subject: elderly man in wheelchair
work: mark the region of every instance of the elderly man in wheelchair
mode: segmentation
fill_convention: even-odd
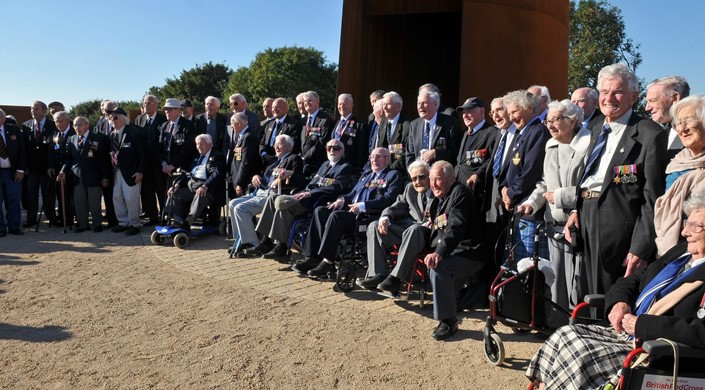
[[[345,232],[353,232],[356,225],[357,214],[366,213],[373,218],[378,218],[382,210],[392,204],[395,199],[402,191],[404,187],[404,178],[398,171],[389,169],[391,159],[389,150],[385,148],[375,148],[370,155],[371,170],[364,173],[351,192],[326,205],[317,207],[314,213],[309,232],[306,238],[303,252],[305,259],[302,268],[318,263],[313,269],[308,269],[307,276],[314,279],[326,279],[331,277],[336,271],[334,263],[339,244]]]
[[[196,145],[199,155],[192,162],[189,173],[174,173],[174,184],[168,190],[169,201],[173,227],[183,228],[188,231],[195,219],[201,216],[208,206],[216,207],[225,203],[225,183],[226,167],[225,156],[212,148],[213,144],[210,135],[202,134],[196,137]],[[209,221],[214,224],[218,221]]]
[[[705,349],[705,234],[705,194],[697,193],[684,203],[684,211],[688,216],[681,233],[686,242],[679,243],[644,269],[618,280],[607,293],[604,300],[606,313],[611,326],[587,325],[570,325],[560,328],[545,342],[532,359],[526,372],[527,377],[542,389],[593,389],[614,388],[618,378],[617,372],[623,361],[634,347],[642,341],[663,338],[699,349]],[[657,360],[648,365],[658,364]]]

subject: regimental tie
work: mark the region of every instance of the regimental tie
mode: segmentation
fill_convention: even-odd
[[[336,135],[335,140],[340,139],[344,131],[346,120],[343,118],[341,118],[339,122],[339,126],[337,132],[336,130]]]
[[[586,165],[586,168],[579,183],[583,183],[589,176],[593,174],[599,164],[599,160],[603,153],[607,142],[608,136],[611,131],[610,125],[606,123],[603,127],[597,141],[595,146],[590,156]]]
[[[430,122],[426,121],[426,125],[424,130],[422,143],[423,141],[422,149],[430,149],[430,130],[431,132],[430,126]]]
[[[6,131],[2,130],[0,132],[0,158],[3,159],[7,159],[8,155],[6,145],[4,138],[6,134]]]
[[[391,144],[392,142],[393,128],[393,124],[390,120],[388,123],[386,134],[387,132],[387,140],[388,144]]]
[[[40,138],[41,133],[40,124],[39,122],[35,122],[35,140],[39,140]]]
[[[84,142],[84,138],[83,136],[79,136],[78,141],[78,146],[79,152],[81,152],[83,147]]]
[[[498,178],[500,174],[502,165],[502,161],[505,147],[506,143],[507,132],[505,131],[500,140],[496,151],[494,155],[493,166],[493,177]]]
[[[120,145],[120,143],[117,131],[113,131],[111,134],[111,160],[113,169],[116,169],[118,166],[118,156]]]

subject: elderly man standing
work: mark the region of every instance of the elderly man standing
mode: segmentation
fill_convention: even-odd
[[[27,150],[24,144],[24,138],[22,132],[17,126],[5,123],[6,115],[4,111],[0,108],[0,237],[5,237],[7,233],[6,230],[11,234],[20,235],[24,234],[20,228],[21,216],[21,183],[24,177],[27,161]],[[6,210],[7,221],[4,214],[2,215],[3,205]]]
[[[195,130],[197,134],[206,134],[210,135],[213,142],[213,148],[218,151],[225,153],[229,144],[227,139],[226,141],[227,131],[226,133],[227,121],[225,115],[219,113],[220,105],[220,101],[216,97],[208,96],[205,100],[204,105],[205,111],[195,117]]]
[[[147,153],[145,164],[145,170],[142,182],[141,195],[142,208],[148,221],[143,224],[147,226],[155,225],[159,220],[159,211],[164,207],[165,197],[165,193],[164,189],[166,186],[164,177],[161,171],[161,162],[157,156],[159,155],[159,128],[166,120],[166,116],[158,111],[158,101],[156,97],[152,95],[146,95],[143,99],[142,107],[145,112],[136,118],[134,124],[142,129],[142,133],[145,139],[145,146]]]
[[[25,227],[32,227],[38,223],[37,218],[39,207],[39,195],[41,190],[44,212],[51,225],[56,223],[56,213],[54,205],[55,191],[55,183],[49,182],[54,178],[50,178],[47,172],[48,164],[49,146],[56,128],[55,122],[46,117],[47,109],[46,104],[40,101],[34,101],[31,107],[31,115],[33,119],[27,121],[22,124],[22,129],[24,140],[24,144],[27,149],[26,169],[25,173],[27,184],[26,202],[27,213]]]
[[[59,172],[67,157],[69,138],[76,134],[72,126],[71,119],[65,111],[58,111],[53,116],[55,124],[56,122],[57,130],[52,137],[52,141],[49,147],[48,165],[47,167],[49,176],[53,177]],[[59,207],[57,213],[58,216],[55,223],[58,226],[73,226],[74,215],[73,210],[73,187],[70,186],[63,191],[57,191],[57,199]]]
[[[100,109],[102,116],[96,123],[93,130],[96,133],[104,134],[104,135],[108,136],[113,130],[110,123],[110,112],[118,108],[118,103],[108,99],[104,99],[106,100],[101,101]]]
[[[368,141],[367,128],[364,122],[357,119],[352,113],[354,105],[352,94],[341,94],[338,98],[338,104],[337,106],[340,116],[333,129],[332,139],[340,140],[345,146],[346,150],[345,157],[345,161],[352,165],[356,169],[357,173],[362,171],[367,159],[367,151]]]
[[[597,91],[592,88],[586,87],[579,88],[574,91],[571,96],[571,102],[575,104],[583,110],[584,118],[582,123],[583,127],[589,128],[592,121],[602,114],[597,110],[598,100],[598,96]]]
[[[456,175],[458,181],[471,189],[480,206],[483,192],[481,181],[484,177],[489,166],[493,151],[496,132],[496,128],[488,123],[485,119],[485,103],[477,97],[471,97],[457,108],[467,129],[463,136],[457,158]]]
[[[262,129],[259,128],[260,120],[259,116],[248,108],[249,106],[248,102],[244,95],[237,93],[229,96],[229,106],[232,111],[232,114],[238,113],[242,113],[246,115],[248,119],[248,122],[252,132],[258,135],[258,138],[261,138],[262,134]]]
[[[167,120],[160,128],[160,133],[159,148],[162,171],[165,175],[169,176],[178,169],[187,170],[191,161],[196,153],[195,140],[196,135],[192,123],[184,118],[181,114],[181,102],[177,99],[167,99],[163,107]]]
[[[376,148],[370,156],[371,171],[366,171],[350,193],[325,206],[320,206],[316,208],[308,235],[303,250],[304,256],[308,259],[322,259],[316,268],[307,271],[307,276],[315,279],[328,277],[335,272],[334,260],[336,260],[336,252],[344,233],[349,232],[355,234],[354,229],[357,214],[365,213],[372,219],[377,219],[380,213],[394,201],[404,188],[403,177],[399,172],[389,168],[390,162],[390,152],[385,148]]]
[[[419,117],[412,121],[408,141],[408,146],[405,153],[407,166],[417,159],[421,159],[429,164],[441,159],[455,165],[461,138],[461,134],[455,119],[438,111],[440,100],[439,93],[424,90],[419,93],[417,100],[417,109]]]
[[[76,134],[70,137],[67,144],[66,158],[56,179],[62,182],[66,181],[72,189],[74,200],[73,204],[76,215],[77,227],[73,232],[80,233],[89,230],[89,210],[92,218],[94,232],[102,232],[101,198],[102,192],[101,188],[109,185],[110,170],[109,139],[101,134],[89,131],[90,125],[88,119],[79,116],[74,119],[74,126]]]
[[[169,190],[169,194],[175,196],[172,208],[173,226],[188,230],[195,219],[201,216],[206,207],[221,205],[225,202],[224,183],[226,172],[225,156],[213,148],[212,140],[209,134],[199,134],[195,141],[198,155],[190,165],[190,179],[182,174]]]
[[[304,172],[308,175],[312,174],[325,160],[325,145],[332,136],[331,131],[334,125],[334,119],[326,112],[320,108],[320,99],[318,94],[314,90],[303,93],[304,105],[307,115],[304,121],[301,136],[301,152],[304,163]]]
[[[690,88],[688,83],[683,77],[677,76],[669,76],[657,79],[651,82],[647,87],[645,110],[651,114],[651,119],[662,127],[668,133],[667,150],[667,161],[670,161],[676,154],[682,150],[683,145],[675,128],[671,127],[672,117],[669,111],[673,104],[686,97],[689,96]]]
[[[268,243],[271,249],[268,253],[260,248],[265,258],[273,258],[281,262],[289,260],[287,243],[294,219],[311,211],[315,203],[322,204],[334,200],[340,195],[348,192],[352,185],[352,166],[342,161],[344,153],[344,145],[338,140],[329,140],[326,146],[328,160],[324,162],[305,188],[304,190],[293,195],[272,195],[268,198],[261,215],[256,229],[262,236],[269,237],[263,241]],[[318,261],[306,264],[302,260],[291,267],[296,271],[304,274],[310,269],[317,265]],[[277,241],[276,247],[271,248],[272,240]]]
[[[652,121],[642,118],[631,109],[638,96],[638,79],[624,64],[614,64],[605,67],[598,73],[598,85],[600,110],[605,115],[604,123],[596,123],[592,130],[592,141],[587,153],[589,157],[585,168],[580,174],[577,207],[568,219],[564,231],[568,239],[573,229],[579,229],[584,245],[585,260],[581,274],[587,276],[587,287],[582,291],[589,294],[606,292],[626,270],[640,265],[642,260],[650,258],[655,250],[654,201],[664,193],[667,134]]]
[[[274,146],[276,136],[283,134],[289,135],[296,142],[292,153],[299,153],[301,150],[301,121],[288,115],[289,107],[288,102],[283,98],[276,98],[273,104],[273,109],[274,119],[268,122],[264,130],[264,134],[260,142],[260,155],[265,165],[269,165],[276,160]]]
[[[402,96],[393,90],[384,94],[382,99],[383,105],[384,116],[377,143],[377,146],[383,147],[387,147],[390,151],[392,159],[391,168],[400,171],[406,170],[406,162],[404,154],[410,129],[410,122],[405,119],[401,114],[403,103]]]
[[[367,226],[367,245],[368,267],[367,278],[359,283],[363,288],[374,289],[387,278],[386,253],[393,245],[401,246],[407,230],[413,226],[421,226],[426,221],[425,210],[434,194],[430,190],[429,165],[417,159],[409,168],[408,173],[411,179],[411,183],[407,184],[403,193],[398,196],[396,202],[385,209],[378,221],[374,221]],[[398,261],[393,271],[393,275],[407,275],[413,263]],[[413,244],[420,245],[418,250],[408,250],[409,239],[406,243],[406,251],[419,253],[426,245],[426,240],[413,240]],[[404,266],[404,270],[399,269]]]
[[[110,134],[110,155],[114,181],[113,192],[113,201],[119,225],[112,228],[112,232],[119,233],[124,232],[127,236],[139,234],[140,229],[139,215],[140,211],[140,193],[145,161],[145,154],[144,139],[140,134],[139,129],[129,124],[129,119],[126,112],[120,107],[110,112],[111,125],[114,130]]]
[[[240,240],[240,246],[234,253],[240,257],[245,249],[248,249],[247,256],[261,255],[272,246],[260,245],[253,221],[255,216],[261,212],[269,197],[284,189],[297,191],[305,185],[305,178],[303,174],[303,164],[299,155],[293,153],[294,141],[290,136],[284,134],[277,136],[275,143],[275,151],[277,160],[270,164],[261,175],[254,175],[251,180],[252,185],[256,190],[252,194],[230,201],[230,214],[233,220],[233,231],[238,233]],[[259,252],[247,248],[258,248]]]
[[[548,112],[548,105],[551,101],[550,93],[547,87],[542,85],[533,85],[527,89],[528,92],[539,98],[539,107],[537,112],[540,119],[540,121],[544,121]]]
[[[229,149],[227,154],[226,163],[230,170],[230,175],[237,198],[238,197],[245,195],[253,177],[261,171],[261,160],[258,154],[258,139],[256,134],[249,128],[247,115],[241,113],[236,113],[231,116],[231,134],[228,138],[232,140],[232,144]]]
[[[264,119],[260,122],[260,127],[262,127],[263,128],[266,123],[273,118],[272,106],[273,106],[274,99],[270,97],[266,97],[263,101],[262,106]]]

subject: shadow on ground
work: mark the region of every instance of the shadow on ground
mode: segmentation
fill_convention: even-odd
[[[16,340],[32,342],[53,342],[66,340],[72,337],[71,333],[67,331],[65,327],[49,325],[41,327],[23,326],[4,323],[0,322],[0,340]]]

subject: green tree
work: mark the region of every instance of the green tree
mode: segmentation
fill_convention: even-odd
[[[642,62],[642,56],[639,50],[640,46],[626,36],[624,22],[619,8],[611,5],[606,0],[571,0],[570,5],[569,71],[569,90],[573,91],[578,88],[586,86],[596,88],[598,74],[601,68],[607,65],[623,61],[634,73]]]
[[[251,105],[260,104],[267,97],[283,97],[288,100],[292,112],[296,109],[295,98],[299,93],[311,90],[315,91],[321,96],[321,106],[330,112],[335,106],[336,98],[337,64],[327,62],[322,52],[313,48],[291,47],[283,47],[274,49],[269,48],[262,52],[258,53],[248,67],[240,67],[231,76],[226,87],[224,97],[226,98],[234,93],[240,93],[247,97]]]
[[[202,65],[197,65],[191,69],[182,71],[179,77],[167,78],[164,86],[154,86],[149,89],[147,93],[154,95],[162,102],[167,98],[190,99],[193,103],[196,110],[203,109],[203,102],[207,96],[213,96],[218,97],[223,96],[225,88],[232,73],[232,70],[224,64],[215,64],[209,62]]]
[[[90,122],[92,127],[99,119],[101,117],[100,106],[102,99],[93,99],[87,101],[81,102],[73,106],[69,112],[69,117],[74,118],[80,116],[86,117]],[[124,109],[129,114],[131,110],[139,110],[142,101],[118,101],[118,105]]]

